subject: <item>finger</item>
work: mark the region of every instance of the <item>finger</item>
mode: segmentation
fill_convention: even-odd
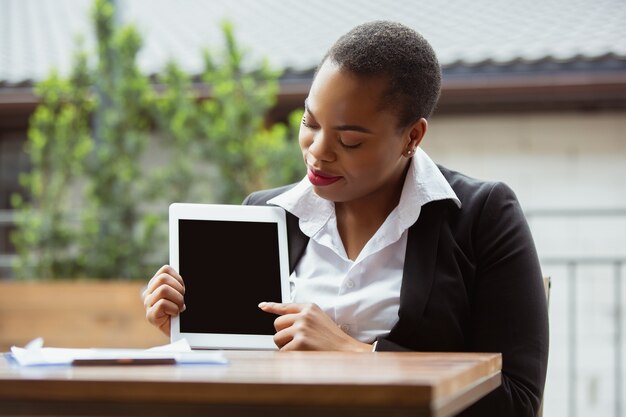
[[[151,307],[156,304],[159,300],[163,299],[171,301],[180,306],[182,295],[175,290],[171,287],[167,285],[162,285],[150,293],[148,293],[144,299],[144,307],[147,309]],[[180,295],[175,295],[178,293]]]
[[[149,281],[153,281],[162,275],[170,276],[171,277],[179,283],[183,288],[185,287],[185,283],[180,275],[177,270],[173,268],[169,265],[163,265],[154,275]]]
[[[162,312],[149,311],[146,315],[148,322],[155,326],[163,333],[168,336],[170,335],[171,321],[171,316],[161,311]]]
[[[148,311],[147,315],[152,318],[157,319],[163,317],[169,316],[169,317],[178,315],[180,311],[179,307],[174,303],[169,300],[161,299],[151,307]]]
[[[178,280],[183,284],[183,280],[181,276],[176,269],[171,266],[166,264],[161,267],[159,271],[160,271],[160,273],[165,273],[170,275],[174,277]]]
[[[162,299],[155,304],[147,310],[146,315],[147,320],[151,323],[155,325],[159,325],[164,320],[169,320],[171,316],[179,314],[178,306],[170,301]]]
[[[275,314],[279,315],[300,313],[306,306],[302,304],[292,303],[285,303],[263,302],[259,303],[259,308],[266,312]]]
[[[146,309],[147,309],[157,304],[159,301],[164,300],[176,305],[177,309],[177,312],[182,312],[185,308],[185,299],[183,295],[171,287],[164,285],[156,289],[156,291],[147,296],[144,304]]]
[[[185,294],[185,288],[177,279],[170,275],[165,273],[154,276],[149,283],[145,292],[145,296],[147,296],[154,292],[159,288],[163,286],[168,286],[174,289],[181,294]]]
[[[287,314],[285,315],[279,316],[274,322],[274,326],[276,331],[279,332],[283,330],[292,326],[296,321],[299,315],[295,314]]]
[[[160,268],[150,280],[148,284],[148,291],[150,291],[150,286],[153,285],[153,289],[158,286],[160,278],[161,280],[169,276],[179,284],[183,289],[181,292],[184,293],[184,289],[185,287],[184,282],[182,278],[178,272],[172,267],[168,265],[165,265]],[[153,284],[154,281],[157,284]]]
[[[284,350],[293,339],[295,337],[291,328],[287,328],[287,329],[280,331],[275,334],[273,338],[274,342],[279,349]]]
[[[184,304],[184,296],[180,292],[173,288],[168,285],[162,285],[153,292],[146,297],[144,304],[146,308],[149,308],[156,304],[161,300],[166,300],[171,302],[178,307],[178,311],[182,311]]]
[[[178,293],[185,294],[185,287],[180,284],[175,278],[169,275],[165,274],[161,274],[154,277],[148,284],[144,293],[144,297],[148,296],[162,286],[168,286],[175,289]]]

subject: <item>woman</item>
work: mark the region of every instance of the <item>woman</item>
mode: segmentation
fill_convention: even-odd
[[[548,355],[547,309],[540,269],[532,237],[514,193],[504,184],[479,181],[434,164],[419,146],[428,129],[427,120],[435,106],[440,92],[441,71],[435,55],[427,41],[411,29],[393,22],[378,21],[357,26],[334,44],[318,67],[305,106],[299,140],[308,174],[299,184],[250,194],[244,204],[281,206],[287,211],[293,303],[261,302],[260,309],[277,315],[275,343],[282,350],[407,351],[486,351],[503,353],[503,385],[464,412],[462,416],[536,416],[543,393]],[[170,317],[184,311],[184,281],[170,266],[163,266],[150,281],[144,296],[148,320],[169,335]]]

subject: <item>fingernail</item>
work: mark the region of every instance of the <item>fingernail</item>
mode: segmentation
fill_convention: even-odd
[[[268,304],[266,302],[262,302],[260,303],[259,303],[258,307],[262,309],[263,308]]]
[[[185,311],[186,310],[186,306],[185,303],[180,311],[181,313]]]

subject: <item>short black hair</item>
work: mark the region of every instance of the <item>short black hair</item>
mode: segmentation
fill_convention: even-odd
[[[400,23],[387,21],[371,21],[357,26],[339,38],[329,50],[321,62],[320,67],[327,60],[334,62],[342,69],[348,70],[358,76],[373,77],[383,76],[388,79],[389,85],[381,103],[384,108],[390,108],[398,113],[398,127],[403,128],[422,118],[430,117],[439,98],[441,83],[441,69],[435,53],[428,41],[416,31]]]

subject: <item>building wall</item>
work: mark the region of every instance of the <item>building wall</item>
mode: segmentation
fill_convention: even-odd
[[[626,269],[624,263],[616,264],[617,259],[626,259],[626,111],[596,111],[507,114],[441,115],[432,119],[422,148],[437,162],[477,178],[504,181],[514,189],[528,217],[542,263],[543,273],[552,277],[550,307],[551,349],[544,415],[553,416],[615,416],[620,396],[622,413],[626,396],[625,380],[626,290]],[[589,259],[574,269],[574,276],[566,264],[554,258]],[[616,367],[621,359],[621,376],[617,375]],[[618,338],[621,342],[622,353],[616,351]],[[621,288],[616,283],[618,273],[621,280]],[[615,382],[621,377],[621,386]]]
[[[444,115],[432,118],[423,147],[437,161],[466,172],[477,177],[504,180],[514,188],[526,208],[589,207],[626,207],[626,197],[622,174],[626,173],[626,111],[585,112],[469,115]]]

